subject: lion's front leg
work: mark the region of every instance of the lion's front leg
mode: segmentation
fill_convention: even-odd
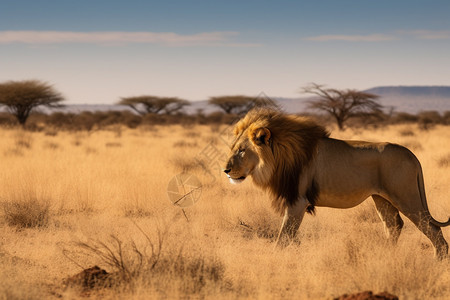
[[[285,213],[280,231],[277,240],[276,245],[279,246],[284,247],[290,244],[295,236],[301,223],[307,207],[309,205],[308,201],[304,198],[300,198],[297,203],[292,206],[288,206],[285,211]]]

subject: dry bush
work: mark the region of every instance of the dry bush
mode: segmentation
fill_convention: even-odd
[[[145,218],[152,217],[154,214],[155,213],[147,209],[140,207],[125,206],[123,210],[124,210],[124,214],[126,217],[133,218]]]
[[[13,124],[17,124],[17,121],[12,114],[4,112],[0,112],[0,125],[5,127],[9,127],[15,125]]]
[[[196,138],[201,136],[201,132],[197,131],[190,130],[188,131],[183,135],[187,138]]]
[[[4,153],[4,155],[8,157],[9,156],[24,156],[23,150],[22,152],[20,149],[14,148],[9,148],[11,149],[7,149]]]
[[[5,156],[24,156],[27,150],[32,150],[33,140],[31,132],[27,132],[21,128],[21,129],[13,133],[12,140],[8,140],[8,149],[5,149],[3,153],[4,153]]]
[[[107,142],[106,144],[105,142],[105,147],[122,147],[122,143],[116,142]]]
[[[142,125],[174,125],[179,124],[186,128],[192,128],[196,123],[196,117],[192,115],[189,115],[181,113],[170,115],[172,114],[148,114],[142,117]]]
[[[450,125],[450,111],[445,111],[443,114],[442,118],[443,124],[448,125]]]
[[[84,130],[88,131],[115,128],[121,126],[134,129],[140,127],[145,127],[157,125],[180,125],[185,128],[191,129],[198,125],[210,125],[213,133],[223,125],[230,125],[235,123],[240,117],[235,114],[226,114],[222,112],[214,112],[207,115],[200,113],[190,115],[182,113],[173,114],[149,114],[142,116],[130,111],[125,110],[123,111],[99,111],[95,112],[87,111],[83,111],[79,113],[73,113],[55,112],[50,114],[38,113],[31,114],[25,127],[29,131],[42,131],[51,132],[57,130],[71,130],[75,131]],[[441,116],[437,111],[426,111],[416,114],[416,115],[402,112],[391,114],[380,114],[355,118],[348,121],[348,127],[353,128],[364,128],[371,129],[390,124],[419,123],[422,128],[425,129],[436,124],[450,124],[450,112],[446,112]],[[0,113],[0,125],[7,126],[17,126],[17,122],[11,115],[4,113]],[[323,115],[302,114],[313,118],[317,120],[322,124],[326,126],[332,127],[334,122],[329,116]]]
[[[209,258],[203,255],[200,255],[192,257],[186,256],[180,252],[178,256],[165,261],[158,266],[156,272],[170,280],[179,281],[179,292],[187,296],[194,296],[205,295],[204,291],[209,285],[214,287],[215,289],[230,290],[232,285],[225,279],[225,265],[217,258]]]
[[[92,147],[86,147],[85,150],[86,154],[97,154],[98,152],[98,151],[96,148]]]
[[[54,137],[58,135],[58,131],[54,128],[50,128],[46,130],[45,133],[46,136],[50,136]]]
[[[156,229],[156,236],[151,237],[141,229],[138,225],[134,223],[142,235],[145,242],[138,244],[132,240],[126,242],[112,234],[108,242],[103,242],[99,240],[86,242],[78,242],[63,250],[66,257],[78,264],[74,259],[81,260],[88,258],[96,260],[98,265],[105,265],[110,269],[110,273],[105,273],[107,279],[92,288],[101,288],[110,287],[115,288],[119,291],[127,290],[132,292],[136,289],[143,290],[143,289],[156,290],[160,293],[172,293],[184,295],[200,295],[203,289],[209,285],[228,287],[229,283],[225,281],[225,267],[217,258],[203,255],[184,254],[181,246],[177,242],[177,247],[173,249],[166,245],[169,235],[167,226],[164,230]]]
[[[11,201],[7,201],[3,203],[3,208],[5,219],[8,225],[13,226],[20,228],[25,228],[42,227],[47,226],[49,222],[50,210],[50,206],[49,202],[37,199],[34,197],[29,197],[19,200]]]
[[[399,135],[405,137],[410,137],[415,136],[415,135],[414,131],[410,128],[404,128],[399,131]]]
[[[69,130],[85,130],[89,131],[95,128],[100,129],[111,127],[119,125],[123,125],[129,128],[135,128],[141,124],[142,117],[128,111],[118,111],[96,112],[83,111],[77,114],[69,113],[56,112],[46,116],[43,118],[42,122],[52,127]]]
[[[400,124],[405,123],[415,123],[419,120],[418,116],[411,114],[403,112],[395,113],[391,120],[394,123]]]
[[[17,149],[31,149],[33,140],[31,134],[27,133],[23,131],[19,131],[15,136],[15,145]]]
[[[76,147],[81,146],[83,142],[82,143],[83,137],[79,135],[76,135],[74,139],[72,140],[71,145],[75,146]]]
[[[51,142],[45,142],[44,144],[44,148],[50,149],[51,150],[55,150],[59,148],[60,146],[59,144]]]
[[[242,218],[238,217],[237,224],[242,232],[244,238],[249,239],[258,238],[262,238],[267,239],[274,242],[277,237],[279,229],[278,226],[279,225],[273,213],[264,208],[260,208],[254,208],[251,215],[248,215]]]
[[[442,157],[438,160],[438,166],[442,168],[445,168],[450,167],[450,154],[448,154]]]
[[[130,218],[146,218],[153,217],[157,215],[153,209],[153,207],[149,205],[148,200],[147,202],[144,196],[143,198],[144,200],[139,200],[139,196],[142,196],[140,195],[136,195],[123,204],[121,208],[125,217]]]
[[[418,120],[419,128],[425,130],[427,130],[436,125],[442,123],[442,119],[440,115],[437,111],[423,111],[418,114]]]
[[[349,120],[345,122],[345,126],[351,128],[356,128],[373,129],[378,128],[378,127],[387,125],[388,116],[380,112],[381,113],[356,116],[354,118],[350,118]]]
[[[67,249],[63,249],[65,256],[79,265],[72,257],[80,259],[93,258],[97,260],[99,264],[106,264],[111,270],[119,281],[118,284],[122,282],[127,282],[140,275],[145,271],[154,269],[159,262],[163,251],[164,244],[168,236],[168,231],[169,227],[166,226],[164,230],[156,229],[156,237],[154,240],[134,222],[133,223],[142,235],[145,241],[144,245],[139,246],[133,241],[125,242],[114,234],[111,235],[109,241],[105,242],[98,240],[91,240],[87,242],[76,242],[71,244]]]
[[[207,119],[208,123],[224,123],[226,115],[227,114],[225,114],[221,112],[213,112],[206,116],[206,121]]]
[[[170,163],[174,166],[176,170],[181,172],[184,173],[188,173],[202,166],[199,165],[199,161],[194,158],[182,156],[181,154],[170,159]]]
[[[185,147],[190,148],[198,147],[198,146],[197,142],[193,141],[195,142],[189,142],[182,140],[180,140],[176,142],[173,145],[173,147],[183,147],[181,148]]]
[[[209,127],[211,131],[211,133],[218,134],[220,133],[221,129],[221,124],[213,124],[209,126]]]
[[[110,129],[114,132],[115,138],[121,138],[123,133],[123,129],[121,125],[120,124],[116,124],[116,125],[110,127]]]
[[[47,116],[46,123],[47,124],[52,127],[61,128],[68,128],[69,126],[72,122],[75,116],[75,114],[69,113],[55,112]]]

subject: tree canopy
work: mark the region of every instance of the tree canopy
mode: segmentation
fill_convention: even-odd
[[[138,113],[142,115],[149,114],[157,114],[161,113],[170,114],[177,112],[185,106],[190,105],[189,101],[188,101],[174,97],[162,97],[147,95],[131,97],[125,97],[120,99],[119,104],[128,106]]]
[[[211,97],[208,102],[209,104],[214,105],[222,109],[225,113],[230,114],[242,114],[247,112],[253,108],[258,107],[277,107],[277,104],[272,100],[267,97],[261,97],[263,96],[256,97],[252,97],[240,95],[236,95],[232,96],[225,96]]]
[[[28,80],[24,81],[11,81],[0,83],[0,106],[6,106],[8,111],[15,116],[20,124],[24,125],[30,114],[37,106],[54,107],[61,107],[60,102],[64,100],[63,96],[47,83],[36,80]]]
[[[303,89],[303,92],[316,95],[316,97],[308,102],[309,108],[324,111],[330,115],[335,119],[340,130],[342,130],[346,121],[350,118],[360,116],[381,114],[383,106],[377,102],[379,96],[377,95],[352,89],[342,90],[326,88],[322,85],[313,83]]]

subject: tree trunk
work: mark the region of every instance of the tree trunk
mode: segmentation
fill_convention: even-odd
[[[16,117],[19,123],[22,127],[24,127],[27,120],[28,116],[27,114],[17,114]]]
[[[344,130],[344,120],[340,118],[336,118],[337,124],[340,131]]]

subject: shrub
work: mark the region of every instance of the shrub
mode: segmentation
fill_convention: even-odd
[[[442,119],[440,115],[437,111],[423,111],[418,114],[418,118],[419,126],[422,129],[428,129],[432,126],[442,123]]]
[[[415,135],[414,131],[410,128],[406,128],[399,131],[400,136],[408,137],[409,136],[415,136]]]
[[[33,197],[29,197],[23,200],[9,201],[3,203],[3,208],[6,221],[10,226],[15,226],[21,228],[43,227],[48,225],[49,219],[49,213],[50,207],[49,203],[45,201],[39,200]]]
[[[196,147],[198,146],[197,142],[193,141],[195,142],[187,142],[183,140],[180,140],[176,142],[173,145],[173,147],[180,147],[185,148],[185,147],[187,148]]]
[[[398,112],[400,113],[396,113],[392,118],[392,122],[395,123],[414,123],[418,121],[418,116],[411,114],[403,112]]]
[[[97,260],[96,264],[109,266],[110,272],[102,271],[108,280],[106,285],[96,287],[115,287],[131,289],[138,283],[140,287],[155,287],[159,290],[166,290],[167,286],[184,294],[197,295],[208,285],[224,288],[229,285],[224,279],[225,269],[223,263],[215,257],[207,257],[203,255],[193,255],[185,256],[182,252],[182,246],[177,244],[176,249],[171,249],[166,245],[169,229],[161,230],[157,227],[156,238],[150,236],[134,223],[141,233],[144,239],[144,243],[137,244],[133,241],[125,241],[112,234],[107,242],[95,241],[72,243],[68,248],[63,250],[66,257],[75,262],[74,257],[79,260],[85,258]],[[103,270],[98,267],[93,267],[98,270]]]
[[[450,111],[446,111],[443,113],[442,120],[443,124],[450,125]]]
[[[0,114],[0,125],[6,126],[10,126],[14,124],[17,124],[17,120],[10,114],[2,112]]]
[[[444,156],[439,159],[438,162],[439,167],[446,168],[446,167],[450,167],[450,154],[448,154]]]
[[[180,155],[176,156],[171,159],[170,158],[170,163],[179,171],[180,171],[184,173],[188,173],[192,171],[197,168],[202,167],[198,164],[201,163],[194,158]]]

